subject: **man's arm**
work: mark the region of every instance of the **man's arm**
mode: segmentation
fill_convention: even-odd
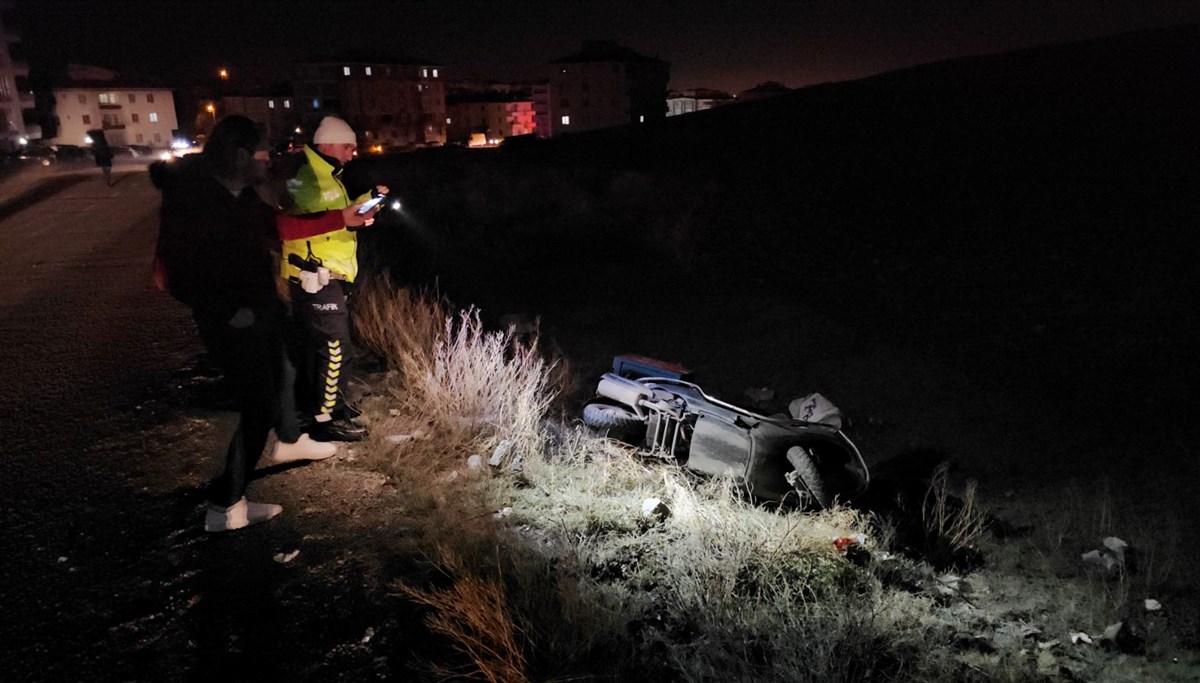
[[[375,213],[378,209],[365,215],[356,214],[361,202],[339,210],[331,210],[317,213],[297,215],[276,214],[276,226],[280,239],[284,241],[309,238],[338,231],[344,228],[352,230],[373,223]]]

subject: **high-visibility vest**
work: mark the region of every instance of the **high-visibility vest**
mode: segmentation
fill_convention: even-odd
[[[293,203],[287,212],[294,215],[309,214],[343,209],[351,204],[348,194],[340,179],[341,169],[336,169],[307,144],[303,149],[307,160],[294,177],[287,182],[286,187]],[[282,242],[281,270],[284,278],[299,277],[300,269],[289,263],[289,256],[294,253],[305,259],[315,256],[325,268],[344,277],[348,281],[353,282],[357,274],[357,239],[355,233],[344,228],[339,230],[314,236]]]

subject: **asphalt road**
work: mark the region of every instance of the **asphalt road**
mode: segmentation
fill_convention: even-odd
[[[148,480],[142,434],[152,416],[141,413],[151,389],[166,382],[169,370],[194,353],[185,311],[151,285],[151,257],[158,199],[144,172],[121,173],[112,188],[93,175],[0,221],[0,411],[3,417],[0,465],[0,552],[5,568],[0,574],[0,649],[9,680],[51,680],[84,671],[98,661],[121,613],[137,613],[141,602],[161,598],[161,586],[150,587],[149,577],[164,574],[165,555],[154,551],[171,532],[175,515],[171,500],[146,493],[162,487]]]

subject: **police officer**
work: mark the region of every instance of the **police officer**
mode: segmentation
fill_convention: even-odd
[[[314,134],[312,144],[303,148],[303,163],[286,185],[285,212],[276,220],[282,244],[281,270],[289,284],[293,315],[303,334],[299,370],[308,381],[313,416],[310,435],[318,441],[357,441],[365,437],[365,430],[354,422],[344,399],[343,384],[350,353],[350,326],[347,297],[358,274],[356,229],[372,225],[374,212],[359,216],[356,211],[369,194],[352,201],[341,179],[344,166],[356,155],[357,135],[340,117],[324,117]],[[380,186],[376,190],[386,195],[388,188]]]

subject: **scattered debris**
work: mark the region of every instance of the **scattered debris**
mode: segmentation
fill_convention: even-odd
[[[394,444],[403,443],[414,439],[417,437],[412,434],[395,434],[393,435],[389,435],[385,438],[387,442]]]
[[[833,537],[833,542],[836,550],[845,553],[848,547],[855,545],[864,545],[866,541],[865,534],[860,533],[852,536]]]
[[[838,429],[842,428],[844,416],[840,409],[819,393],[813,393],[804,397],[796,399],[790,402],[788,408],[789,414],[794,418],[806,422],[827,424]]]
[[[747,388],[744,393],[751,401],[757,405],[764,404],[772,400],[775,396],[775,391],[767,387],[760,387],[756,388]]]
[[[671,512],[668,506],[658,498],[653,497],[642,500],[641,513],[643,518],[649,519],[655,522],[663,522],[671,516]]]
[[[1146,599],[1144,602],[1144,606],[1147,611],[1158,611],[1162,609],[1162,606],[1160,602],[1154,599]]]
[[[498,512],[493,513],[493,517],[497,518],[501,518],[506,517],[512,514],[513,510],[511,507],[504,507],[497,511]]]
[[[1141,654],[1145,652],[1145,639],[1141,629],[1130,620],[1123,620],[1110,625],[1105,630],[1100,643],[1102,647],[1108,650],[1129,654]]]
[[[300,551],[296,549],[286,553],[276,553],[273,559],[277,562],[283,564],[289,563],[297,557]]]
[[[506,438],[500,442],[495,448],[488,462],[491,467],[499,467],[512,449],[512,442]]]
[[[1129,547],[1127,543],[1118,537],[1106,537],[1102,542],[1104,548],[1091,550],[1081,556],[1084,563],[1097,569],[1106,576],[1112,578],[1126,570],[1126,554]]]

